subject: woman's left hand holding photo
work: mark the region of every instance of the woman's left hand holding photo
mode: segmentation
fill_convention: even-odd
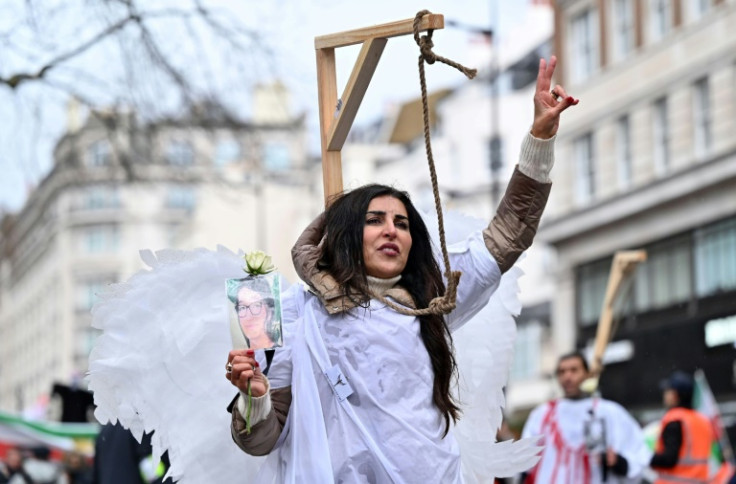
[[[244,394],[248,394],[248,384],[250,381],[250,391],[253,397],[261,397],[268,391],[268,382],[266,376],[262,373],[258,363],[255,358],[254,350],[250,349],[241,349],[229,351],[228,360],[226,366],[226,378]]]

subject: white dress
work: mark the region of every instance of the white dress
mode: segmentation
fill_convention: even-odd
[[[330,316],[316,297],[299,287],[284,296],[284,321],[293,320],[292,343],[288,349],[276,352],[269,376],[272,389],[291,385],[294,397],[285,431],[284,446],[274,453],[271,466],[266,466],[257,482],[268,482],[276,474],[276,482],[393,482],[398,483],[427,482],[462,483],[460,449],[452,432],[443,438],[446,423],[432,401],[433,373],[429,357],[420,336],[419,320],[413,316],[402,315],[373,299],[369,308],[357,308],[344,315]],[[450,249],[452,266],[463,273],[458,289],[457,308],[447,317],[451,331],[457,330],[483,307],[501,282],[501,271],[489,254],[478,231],[465,242]],[[336,365],[354,392],[344,400],[335,395],[325,373]]]
[[[606,446],[625,458],[628,464],[628,471],[625,477],[615,475],[609,470],[606,483],[636,483],[641,481],[642,474],[647,467],[651,458],[651,453],[645,443],[644,435],[640,426],[622,406],[615,402],[599,398],[584,398],[578,400],[562,399],[540,405],[532,411],[523,429],[522,438],[531,438],[537,436],[543,436],[545,447],[542,457],[536,470],[536,482],[547,484],[589,483],[596,484],[603,482],[600,462],[601,454],[590,454],[586,449],[585,425],[593,418],[601,419],[605,433]]]

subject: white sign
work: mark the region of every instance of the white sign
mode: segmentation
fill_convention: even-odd
[[[609,364],[622,362],[630,360],[634,354],[634,344],[629,340],[618,341],[609,343],[605,351],[602,359],[604,365]],[[583,350],[587,360],[592,362],[593,351],[593,347],[591,343]]]
[[[736,315],[709,321],[705,324],[705,342],[708,347],[712,347],[727,344],[732,344],[736,343]]]

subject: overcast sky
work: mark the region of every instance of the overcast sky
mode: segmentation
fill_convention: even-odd
[[[498,39],[503,39],[521,22],[527,1],[506,2],[487,0],[420,1],[412,0],[372,0],[363,4],[341,0],[323,0],[233,1],[217,0],[229,8],[249,26],[257,26],[264,39],[273,47],[275,62],[271,71],[260,74],[265,82],[278,77],[292,89],[294,110],[307,113],[310,130],[318,134],[318,121],[315,57],[313,42],[315,36],[414,17],[419,10],[426,9],[462,24],[482,28],[493,27]],[[0,206],[12,211],[21,208],[30,187],[39,182],[49,170],[54,142],[63,131],[66,122],[63,103],[32,108],[5,86],[0,86],[0,117],[5,127],[0,136]],[[356,125],[378,118],[388,106],[420,95],[417,68],[418,49],[411,36],[390,39],[356,118]],[[435,52],[474,68],[472,51],[473,35],[458,27],[448,27],[434,33]],[[426,68],[429,90],[463,82],[463,76],[453,69],[438,63]],[[337,49],[338,89],[339,94],[351,71],[359,46]],[[0,56],[0,74],[7,75],[10,71],[1,64],[4,56]],[[33,121],[37,114],[43,120],[40,124]],[[23,0],[11,0],[23,5]],[[320,147],[312,146],[317,154]]]

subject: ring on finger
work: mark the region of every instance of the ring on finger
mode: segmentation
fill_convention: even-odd
[[[255,365],[250,365],[252,366],[252,370],[255,374],[256,368],[256,366]]]
[[[231,374],[233,366],[231,362],[228,362],[226,365],[226,372]]]
[[[557,93],[556,93],[555,89],[553,89],[550,91],[551,95],[556,99],[554,100],[558,100],[562,97]]]

